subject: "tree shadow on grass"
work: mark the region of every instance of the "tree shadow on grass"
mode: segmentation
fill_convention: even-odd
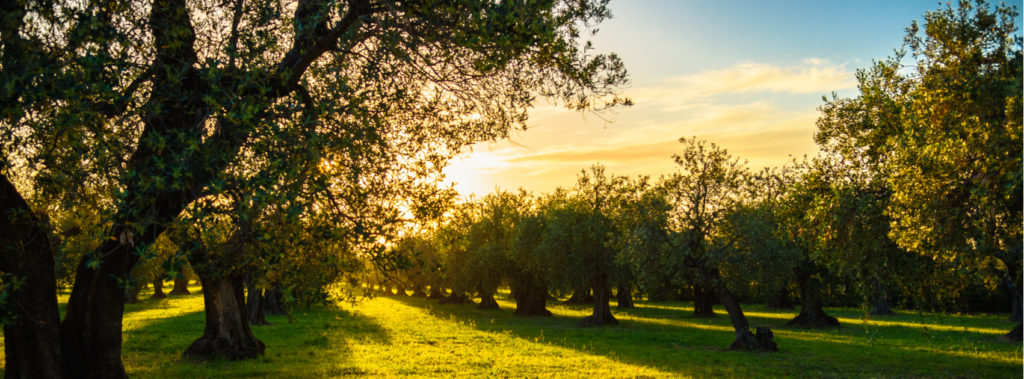
[[[129,375],[135,377],[179,377],[242,376],[248,377],[299,376],[330,376],[367,374],[346,360],[351,355],[350,340],[388,342],[392,339],[387,331],[373,319],[336,307],[315,306],[309,309],[294,311],[291,316],[267,316],[272,325],[252,327],[254,335],[266,344],[265,355],[255,359],[235,361],[219,360],[197,362],[181,358],[182,352],[196,339],[202,335],[204,328],[204,314],[203,309],[170,317],[149,321],[146,325],[124,332],[123,360]],[[126,320],[131,318],[131,312],[126,312]],[[201,293],[189,296],[198,296],[201,304]]]
[[[472,305],[440,305],[435,302],[414,298],[397,298],[401,303],[421,308],[438,318],[458,320],[481,331],[511,334],[525,340],[565,347],[635,365],[640,365],[680,375],[714,376],[856,376],[997,377],[1020,376],[1020,347],[996,346],[985,344],[988,337],[967,331],[933,331],[927,336],[911,326],[892,324],[850,326],[838,329],[792,329],[783,327],[790,312],[754,311],[748,318],[751,325],[770,326],[775,332],[781,351],[777,353],[750,353],[724,351],[735,336],[725,312],[712,319],[691,318],[688,311],[674,307],[637,305],[636,309],[612,310],[621,323],[617,326],[598,328],[578,328],[575,323],[587,313],[587,307],[549,304],[554,316],[547,318],[522,318],[511,315],[514,306],[507,297],[498,297],[502,310],[478,310]]]

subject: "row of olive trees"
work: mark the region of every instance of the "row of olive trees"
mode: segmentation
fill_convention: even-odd
[[[619,288],[620,305],[628,304],[631,285],[652,297],[662,290],[692,289],[696,315],[712,315],[711,306],[716,299],[726,307],[738,335],[734,347],[761,349],[772,347],[769,336],[752,336],[735,295],[757,291],[772,299],[785,299],[794,286],[802,305],[791,326],[839,326],[838,321],[824,312],[825,295],[838,286],[859,297],[873,315],[892,314],[892,299],[901,299],[904,306],[946,308],[945,303],[966,298],[1002,298],[1018,325],[1007,337],[1021,339],[1021,39],[1014,24],[1017,13],[1013,8],[964,1],[927,14],[923,30],[915,24],[908,29],[907,46],[915,60],[913,70],[902,69],[905,52],[857,73],[861,95],[851,99],[832,98],[823,105],[816,138],[824,154],[814,159],[797,160],[783,168],[755,173],[718,146],[684,138],[676,173],[652,183],[647,179],[609,176],[599,166],[581,174],[575,187],[535,197],[526,194],[496,193],[454,209],[447,222],[419,238],[419,244],[432,246],[431,283],[450,286],[458,297],[474,291],[491,307],[496,287],[507,282],[520,315],[542,315],[551,292],[587,295],[593,290],[594,312],[580,325],[602,325],[616,322],[608,305],[612,288]],[[980,287],[989,294],[968,293]]]

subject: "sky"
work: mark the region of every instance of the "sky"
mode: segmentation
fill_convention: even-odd
[[[599,114],[573,112],[541,104],[531,111],[527,131],[515,132],[509,140],[476,144],[445,170],[448,179],[463,196],[522,188],[537,193],[574,185],[578,172],[596,163],[604,164],[607,172],[620,175],[661,175],[676,171],[672,155],[680,150],[679,137],[697,137],[717,144],[755,168],[783,165],[791,156],[814,155],[818,150],[812,139],[823,95],[856,96],[856,70],[889,56],[902,45],[906,27],[940,5],[936,0],[841,1],[769,0],[765,1],[713,0],[611,0],[612,18],[602,23],[592,41],[599,52],[615,52],[623,59],[632,81],[622,92],[636,104]]]

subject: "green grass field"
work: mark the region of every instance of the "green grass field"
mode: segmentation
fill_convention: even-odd
[[[857,309],[829,309],[845,325],[840,329],[812,330],[790,329],[782,326],[794,313],[767,311],[754,304],[745,308],[752,325],[772,326],[781,351],[775,354],[724,351],[734,336],[724,313],[711,320],[690,318],[689,303],[639,303],[635,310],[615,310],[620,326],[600,328],[577,328],[575,322],[589,313],[588,307],[551,305],[554,318],[521,318],[510,315],[514,305],[506,298],[498,298],[503,310],[480,311],[471,305],[439,305],[435,301],[408,297],[380,297],[352,306],[347,304],[294,311],[292,317],[269,317],[273,325],[253,328],[256,336],[266,343],[266,356],[250,361],[192,362],[181,358],[180,353],[203,332],[202,296],[198,294],[127,306],[124,324],[124,364],[132,377],[176,377],[185,378],[261,376],[272,377],[398,376],[595,377],[977,377],[1010,378],[1022,376],[1022,345],[1000,341],[998,337],[1012,326],[1003,315],[965,316],[904,312],[894,317],[867,319]]]

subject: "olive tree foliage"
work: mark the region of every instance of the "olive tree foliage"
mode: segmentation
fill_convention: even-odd
[[[313,146],[288,158],[317,177],[329,176],[328,170],[317,171],[323,162],[366,162],[351,170],[344,183],[359,183],[349,204],[360,204],[359,195],[374,192],[376,183],[362,174],[377,162],[402,162],[404,166],[438,167],[468,143],[503,137],[513,128],[522,128],[535,98],[542,95],[580,111],[629,102],[614,95],[627,78],[621,63],[615,55],[594,55],[586,39],[590,30],[609,15],[605,1],[532,2],[428,1],[205,1],[157,0],[150,4],[127,1],[53,2],[5,1],[0,24],[0,109],[0,171],[3,181],[3,213],[18,237],[3,246],[20,246],[30,254],[6,253],[0,268],[6,275],[32,281],[11,295],[26,305],[17,324],[39,325],[5,334],[6,345],[20,354],[8,354],[6,368],[10,376],[123,376],[120,336],[123,301],[113,299],[120,291],[117,279],[126,277],[145,248],[199,198],[221,195],[224,173],[269,149],[283,151],[300,144]],[[64,322],[57,320],[52,276],[42,275],[53,262],[47,222],[31,209],[50,203],[70,208],[87,188],[102,195],[95,205],[107,222],[101,244],[81,260]]]
[[[800,253],[793,242],[787,238],[783,230],[783,219],[779,208],[782,201],[784,185],[790,172],[787,168],[766,169],[750,176],[750,183],[739,205],[727,213],[716,233],[716,240],[725,243],[724,256],[720,264],[723,275],[729,283],[729,287],[740,293],[765,300],[770,307],[790,307],[789,298],[790,287],[795,278],[795,269],[800,260]]]
[[[1019,322],[1022,250],[1021,234],[1022,212],[1021,140],[1022,132],[1022,39],[1017,25],[1018,9],[1005,5],[993,6],[982,0],[972,1],[964,0],[925,14],[923,24],[914,23],[908,28],[905,47],[892,57],[878,62],[858,74],[860,96],[852,99],[835,99],[824,107],[826,111],[845,112],[853,116],[831,124],[822,131],[825,137],[842,134],[851,136],[848,145],[857,152],[877,161],[893,192],[885,212],[891,219],[890,236],[901,248],[938,259],[959,262],[976,262],[987,258],[1000,261],[998,271],[1014,300],[1015,316]],[[1019,328],[1008,336],[1020,340]]]

